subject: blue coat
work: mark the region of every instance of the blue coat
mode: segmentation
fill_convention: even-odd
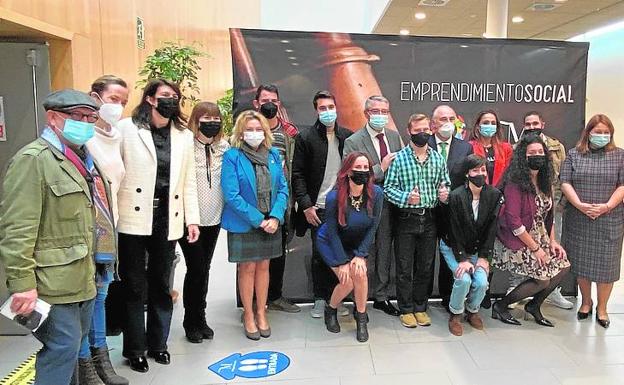
[[[239,148],[231,148],[224,153],[222,165],[221,185],[225,204],[222,216],[221,227],[228,231],[236,233],[245,233],[250,231],[254,228],[259,228],[262,221],[267,218],[257,208],[257,202],[256,179],[254,167],[250,161]],[[276,148],[270,148],[269,153],[269,171],[271,175],[271,210],[268,216],[277,218],[283,225],[285,212],[288,202],[288,184],[283,172],[281,156]]]

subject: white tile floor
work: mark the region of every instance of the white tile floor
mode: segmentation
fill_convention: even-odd
[[[162,366],[150,361],[150,371],[146,374],[133,373],[125,364],[120,352],[121,337],[109,338],[112,358],[120,373],[130,378],[133,385],[187,385],[222,384],[227,382],[208,370],[208,366],[233,353],[246,353],[259,350],[275,350],[290,356],[291,364],[284,372],[260,381],[237,378],[230,382],[243,382],[251,384],[298,385],[359,385],[400,383],[472,385],[501,384],[584,384],[624,384],[624,283],[616,284],[610,307],[611,328],[605,331],[591,319],[581,323],[575,320],[575,311],[565,311],[545,304],[542,312],[557,324],[554,329],[541,327],[528,320],[519,327],[510,326],[491,319],[489,311],[482,311],[486,329],[481,333],[466,325],[464,337],[453,337],[447,330],[447,314],[437,305],[431,306],[432,326],[407,329],[401,326],[398,320],[375,310],[370,311],[370,341],[362,345],[355,340],[354,322],[349,316],[341,319],[342,332],[334,335],[326,331],[322,319],[311,319],[308,305],[299,314],[269,313],[273,336],[256,342],[245,339],[240,322],[240,311],[234,307],[235,266],[227,262],[226,235],[222,233],[213,262],[208,300],[208,322],[215,330],[215,339],[198,345],[186,342],[181,324],[182,308],[179,302],[175,307],[171,335],[169,339],[172,365]],[[0,337],[0,379],[39,347],[32,337]],[[185,268],[182,261],[177,268],[176,287],[180,290]],[[513,310],[517,317],[522,318],[522,310]]]

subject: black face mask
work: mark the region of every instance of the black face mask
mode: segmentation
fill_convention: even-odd
[[[416,134],[411,134],[411,141],[418,147],[424,147],[428,142],[431,135],[425,132],[421,132]]]
[[[165,118],[170,119],[179,116],[180,112],[179,99],[172,98],[159,97],[157,100],[157,104],[156,109],[159,114]]]
[[[483,187],[485,185],[486,181],[486,176],[481,174],[481,175],[472,176],[468,176],[468,180],[474,185],[479,188]]]
[[[527,157],[527,161],[528,165],[531,170],[540,170],[546,163],[546,159],[545,155],[533,155]]]
[[[540,135],[542,131],[542,129],[525,129],[523,133],[523,135]]]
[[[206,122],[199,122],[199,129],[202,134],[208,138],[210,138],[214,137],[218,134],[221,129],[221,122],[217,121],[208,121]]]
[[[370,171],[364,171],[354,170],[351,175],[350,178],[353,183],[357,185],[364,185],[368,180],[370,175]]]
[[[260,106],[260,112],[265,118],[270,119],[274,118],[277,114],[278,110],[278,106],[274,103],[272,102],[268,102],[263,104]]]

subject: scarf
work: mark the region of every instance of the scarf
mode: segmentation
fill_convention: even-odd
[[[84,160],[71,149],[63,144],[52,130],[46,126],[41,136],[45,140],[57,149],[62,152],[67,159],[72,163],[80,174],[84,177],[88,184],[92,200],[95,210],[95,251],[94,249],[95,262],[99,264],[113,264],[116,259],[116,235],[112,213],[103,178],[95,166],[92,156],[84,150]]]
[[[241,150],[251,162],[254,167],[256,178],[257,204],[257,209],[264,214],[268,214],[271,209],[271,178],[268,166],[268,149],[262,145],[256,150],[245,143],[242,144]]]

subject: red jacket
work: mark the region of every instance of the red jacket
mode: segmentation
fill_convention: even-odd
[[[284,129],[285,133],[290,137],[293,138],[297,135],[299,131],[297,127],[293,124],[278,117],[278,120]]]
[[[498,186],[504,173],[511,161],[513,154],[513,148],[508,142],[493,144],[495,160],[494,169],[494,174],[492,178],[488,177],[488,183],[494,186]],[[472,145],[474,154],[487,158],[486,150],[481,143],[476,140],[471,140],[470,143]]]

